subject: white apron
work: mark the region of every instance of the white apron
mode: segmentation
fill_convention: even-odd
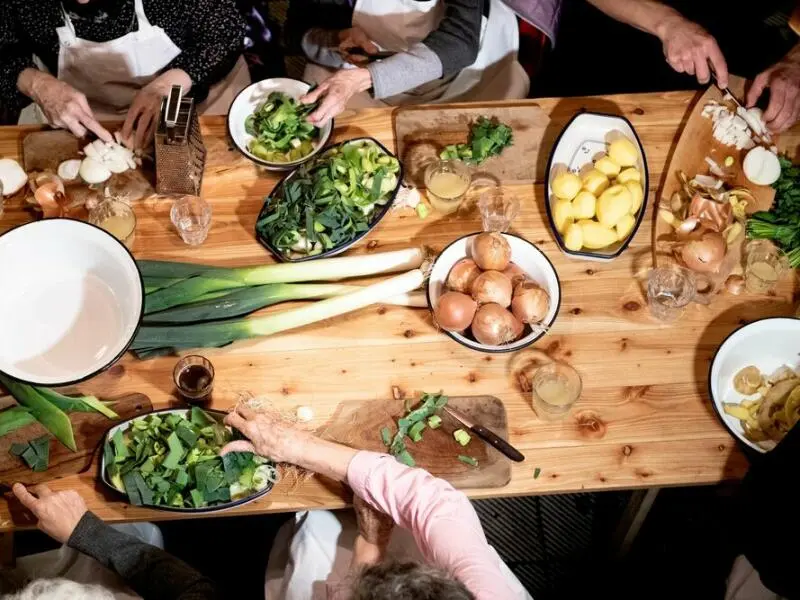
[[[85,94],[97,120],[111,120],[123,118],[138,91],[156,78],[181,51],[162,28],[151,24],[144,11],[142,0],[134,0],[136,28],[119,38],[105,42],[96,42],[78,38],[69,15],[62,5],[64,25],[56,29],[59,40],[58,69],[57,78]],[[240,57],[233,69],[224,80],[211,87],[208,98],[197,108],[202,114],[226,114],[235,95],[251,82],[244,58]],[[21,113],[20,123],[41,123],[46,122],[40,109],[32,104]]]

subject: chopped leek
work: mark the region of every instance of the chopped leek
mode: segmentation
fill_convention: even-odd
[[[27,465],[31,469],[36,472],[41,472],[47,469],[49,461],[49,435],[44,435],[24,443],[15,443],[10,446],[10,454],[22,459]]]
[[[462,429],[458,429],[453,432],[453,436],[456,441],[462,446],[467,446],[471,440],[471,436],[467,432]]]
[[[478,461],[472,457],[463,455],[459,455],[458,460],[473,467],[478,467]]]

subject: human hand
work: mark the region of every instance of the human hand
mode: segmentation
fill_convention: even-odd
[[[664,54],[668,63],[675,71],[695,76],[702,85],[709,82],[711,74],[709,67],[709,62],[716,76],[718,86],[725,89],[728,85],[728,71],[725,59],[714,37],[701,26],[676,13],[662,22],[656,30],[656,34],[662,42]]]
[[[172,85],[182,85],[185,94],[191,88],[192,82],[188,74],[179,69],[173,69],[163,73],[141,89],[136,95],[129,109],[120,134],[122,142],[130,148],[141,149],[147,146],[153,137],[157,124],[163,97],[169,95]]]
[[[371,41],[365,33],[359,27],[354,27],[339,32],[339,52],[344,60],[355,65],[362,65],[368,63],[368,58],[362,55],[349,52],[352,48],[360,48],[369,55],[373,55],[378,53],[379,49],[375,43]]]
[[[769,104],[763,116],[765,122],[770,130],[777,133],[787,129],[797,122],[800,117],[800,45],[776,64],[759,74],[755,79],[747,95],[746,102],[748,107],[753,107],[765,88],[770,87],[770,99]]]
[[[309,433],[296,428],[272,416],[261,413],[257,413],[249,407],[240,404],[235,410],[227,415],[224,420],[225,424],[237,429],[251,441],[235,441],[228,444],[221,450],[220,454],[225,454],[229,452],[251,452],[271,459],[276,462],[285,462],[295,464],[301,463],[305,447],[313,436]]]
[[[354,69],[341,69],[332,76],[321,83],[311,92],[300,98],[300,102],[307,104],[316,102],[320,97],[324,96],[318,108],[308,116],[307,120],[311,123],[320,126],[344,110],[347,103],[353,95],[359,92],[368,90],[372,85],[372,79],[369,70],[365,68],[356,68]]]
[[[37,527],[51,537],[62,544],[67,543],[77,525],[88,510],[85,503],[78,493],[72,490],[68,491],[53,492],[49,487],[43,484],[30,488],[36,495],[31,494],[23,484],[15,483],[12,489],[14,494],[26,508],[30,510],[38,520]]]
[[[113,137],[95,118],[85,95],[66,83],[56,78],[51,75],[35,69],[25,69],[20,75],[18,82],[19,89],[33,100],[41,109],[50,124],[54,126],[66,129],[78,137],[84,137],[88,130],[104,141],[113,141]]]

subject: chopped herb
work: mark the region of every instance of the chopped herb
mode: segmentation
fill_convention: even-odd
[[[408,435],[411,440],[416,443],[420,442],[422,439],[422,433],[426,426],[425,420],[418,420],[409,430]]]
[[[412,456],[407,450],[403,450],[403,451],[399,453],[396,457],[399,461],[405,464],[410,467],[414,467],[416,464]]]
[[[491,119],[481,116],[471,127],[468,143],[447,146],[439,156],[444,159],[458,159],[471,164],[479,165],[490,157],[498,155],[506,148],[513,144],[513,133],[510,127],[500,122],[495,118]]]
[[[478,461],[472,457],[463,455],[459,455],[458,460],[473,467],[478,467]]]
[[[471,440],[471,436],[467,432],[462,429],[458,429],[453,432],[453,436],[456,441],[462,446],[467,446]]]
[[[390,446],[392,441],[391,438],[391,433],[389,427],[385,427],[381,429],[381,437],[384,445],[388,447]]]
[[[537,480],[541,473],[541,468],[537,467],[536,467],[534,471],[533,478]]]
[[[397,420],[398,430],[394,437],[388,445],[390,453],[398,460],[407,464],[415,462],[406,448],[405,438],[409,437],[416,442],[411,435],[411,429],[420,424],[422,425],[417,433],[421,441],[421,433],[425,426],[425,422],[440,409],[447,404],[448,398],[442,394],[434,394],[424,393],[418,408],[412,410],[407,399],[404,403],[404,416]]]
[[[415,209],[417,214],[419,218],[425,220],[430,213],[430,209],[424,202],[420,201],[417,205]]]

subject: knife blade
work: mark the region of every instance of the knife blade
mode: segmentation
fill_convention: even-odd
[[[490,445],[510,459],[516,462],[522,462],[526,458],[521,453],[505,440],[484,426],[474,423],[465,415],[459,411],[449,406],[445,405],[443,409],[446,413],[459,422],[468,429],[485,442]]]

